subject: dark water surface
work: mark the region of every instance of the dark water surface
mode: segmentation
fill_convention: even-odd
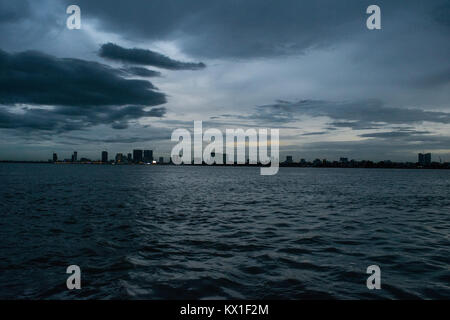
[[[260,299],[363,298],[450,298],[450,171],[421,170],[281,168],[277,176],[260,176],[258,168],[208,167],[0,164],[0,299],[35,298],[69,299],[74,298],[163,299],[232,298]],[[82,289],[70,291],[66,289],[66,267],[73,264],[80,265],[82,272]],[[381,267],[381,290],[368,290],[366,286],[366,267],[373,264]]]

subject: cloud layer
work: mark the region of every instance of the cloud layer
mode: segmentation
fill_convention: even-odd
[[[122,62],[141,65],[147,65],[172,70],[198,70],[206,67],[204,63],[183,62],[175,60],[156,52],[149,50],[136,48],[130,49],[124,48],[112,43],[102,44],[99,53],[101,57],[113,60],[117,60]]]
[[[59,132],[81,129],[100,124],[109,124],[118,129],[127,128],[128,121],[146,117],[162,117],[165,113],[165,107],[160,107],[146,110],[150,107],[160,105],[166,102],[165,94],[158,92],[151,82],[144,80],[127,79],[123,76],[121,71],[99,63],[77,59],[62,59],[34,51],[30,51],[12,54],[0,50],[0,128],[16,128],[38,130],[54,130]]]
[[[374,127],[378,127],[380,123],[389,124],[415,124],[425,122],[433,122],[437,123],[450,124],[450,113],[434,111],[427,111],[415,108],[401,108],[389,106],[385,106],[382,101],[375,99],[346,102],[340,102],[313,100],[301,100],[297,102],[291,102],[279,100],[277,103],[265,105],[257,107],[257,112],[250,117],[263,120],[287,123],[294,121],[298,116],[305,115],[316,117],[327,117],[333,120],[330,125],[336,127],[346,127],[356,129],[366,129]]]
[[[242,58],[274,56],[299,53],[311,48],[330,46],[341,41],[351,39],[365,32],[365,9],[374,2],[367,0],[354,0],[339,2],[332,0],[310,1],[288,0],[250,0],[242,1],[198,0],[194,1],[174,0],[134,0],[132,5],[119,0],[101,0],[95,1],[79,0],[66,2],[79,4],[88,17],[94,17],[100,20],[102,27],[113,32],[121,33],[136,40],[156,40],[163,39],[177,41],[184,51],[192,55],[207,57],[238,57]],[[407,1],[378,0],[377,4],[382,8],[384,26],[387,30],[401,32],[396,25],[402,21],[415,22],[416,30],[426,23],[433,21],[443,26],[449,26],[449,6],[446,0],[422,1],[417,0]]]
[[[192,120],[204,119],[205,126],[249,127],[258,126],[280,128],[285,143],[280,150],[294,154],[300,150],[323,157],[364,153],[363,158],[375,158],[385,152],[407,151],[411,158],[417,150],[450,154],[447,143],[450,135],[450,71],[450,6],[448,0],[421,1],[379,0],[376,4],[381,7],[382,30],[366,29],[366,8],[374,2],[367,0],[334,1],[268,0],[225,1],[221,0],[136,0],[131,3],[115,0],[41,0],[0,0],[0,88],[0,130],[13,152],[31,141],[28,133],[46,135],[42,143],[57,140],[63,144],[73,143],[69,137],[86,137],[86,148],[96,149],[102,143],[114,144],[118,141],[138,142],[141,137],[154,136],[157,130],[171,130],[176,126],[192,127]],[[67,4],[81,6],[82,27],[79,31],[65,28]],[[151,123],[152,133],[141,134],[142,129]],[[0,158],[4,158],[5,147],[0,146]],[[178,70],[199,70],[194,72],[175,72]],[[53,134],[68,131],[72,134]]]
[[[60,59],[35,51],[31,51],[14,54],[10,54],[0,50],[0,103],[5,104],[21,103],[88,107],[110,105],[118,105],[133,104],[151,106],[166,103],[165,94],[156,91],[151,82],[143,80],[132,80],[123,78],[117,70],[99,63],[76,59]]]

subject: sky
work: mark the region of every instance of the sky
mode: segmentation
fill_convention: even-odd
[[[438,0],[423,1],[241,0],[134,0],[126,1],[104,0],[74,0],[0,1],[0,160],[48,160],[55,151],[60,158],[69,158],[74,150],[81,157],[99,159],[102,150],[107,150],[112,158],[116,152],[127,153],[135,149],[153,149],[156,157],[163,156],[167,159],[174,144],[169,139],[176,128],[193,129],[193,120],[203,120],[203,128],[278,128],[280,132],[280,158],[290,155],[296,160],[322,158],[333,160],[340,158],[405,161],[417,161],[417,152],[431,152],[435,161],[450,161],[450,1]],[[381,8],[381,30],[368,30],[366,8],[374,3]],[[73,3],[81,8],[81,29],[68,29],[66,8]]]

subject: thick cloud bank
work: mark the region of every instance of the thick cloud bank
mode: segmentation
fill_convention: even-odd
[[[118,129],[126,128],[129,120],[138,119],[144,117],[162,117],[165,113],[165,107],[154,108],[147,111],[148,107],[160,105],[166,102],[165,95],[157,90],[150,81],[129,79],[122,77],[124,72],[99,63],[77,59],[62,59],[34,51],[30,51],[12,54],[0,50],[0,128],[17,128],[64,131],[80,129],[100,124],[109,124]]]
[[[147,65],[172,70],[196,70],[205,68],[205,63],[195,63],[178,61],[156,52],[149,50],[136,48],[130,49],[124,48],[112,43],[109,43],[102,45],[99,54],[99,55],[104,58],[121,61],[123,62],[142,65]]]

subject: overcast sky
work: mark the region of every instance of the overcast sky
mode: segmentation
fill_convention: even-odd
[[[432,1],[240,0],[197,0],[193,1],[153,0],[129,1],[97,0],[68,1],[46,0],[40,1],[0,0],[0,159],[21,160],[47,160],[54,151],[62,158],[69,158],[72,151],[78,151],[79,157],[100,158],[101,150],[108,150],[112,156],[117,152],[128,153],[134,148],[153,149],[156,156],[168,156],[172,146],[170,135],[175,128],[193,128],[193,120],[204,120],[204,127],[229,128],[280,128],[281,156],[293,155],[295,160],[320,158],[335,159],[346,157],[357,159],[416,161],[417,152],[433,152],[433,160],[450,161],[450,1]],[[66,7],[76,3],[81,9],[81,30],[69,30],[66,26]],[[366,8],[373,3],[381,7],[381,30],[368,30]]]

